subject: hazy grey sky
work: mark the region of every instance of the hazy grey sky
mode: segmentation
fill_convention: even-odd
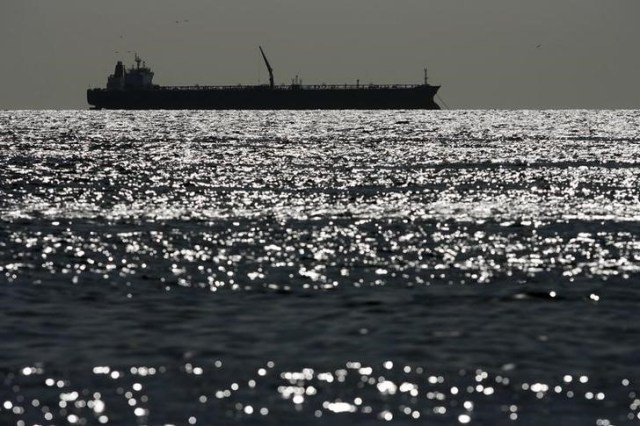
[[[39,108],[87,108],[85,92],[88,87],[103,87],[118,58],[132,64],[134,51],[138,52],[154,70],[156,84],[227,84],[267,82],[267,74],[256,46],[263,45],[275,70],[276,82],[288,82],[298,73],[305,83],[380,82],[422,82],[424,66],[429,68],[430,83],[442,85],[441,96],[453,108],[640,108],[640,0],[267,0],[0,0],[0,109]]]

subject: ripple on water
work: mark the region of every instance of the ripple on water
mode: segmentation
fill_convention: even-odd
[[[562,418],[564,424],[624,424],[639,420],[640,402],[635,389],[639,327],[632,321],[640,294],[635,285],[640,266],[639,121],[638,111],[214,112],[186,111],[168,112],[0,111],[0,291],[0,341],[0,423],[208,424],[212,423],[275,424],[398,422],[446,424],[538,424],[543,416]]]

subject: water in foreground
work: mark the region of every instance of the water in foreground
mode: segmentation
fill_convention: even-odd
[[[640,408],[640,326],[635,318],[640,300],[640,111],[453,112],[197,112],[4,112],[0,113],[0,424],[340,424],[513,424],[614,425],[638,423]]]

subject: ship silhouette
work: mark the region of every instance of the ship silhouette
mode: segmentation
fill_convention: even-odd
[[[310,110],[315,109],[440,109],[433,99],[440,87],[427,84],[427,74],[425,69],[425,80],[423,84],[362,84],[321,85],[305,85],[296,77],[290,85],[275,85],[273,69],[261,46],[260,52],[269,73],[269,85],[201,86],[161,86],[153,84],[154,73],[136,53],[135,58],[136,65],[127,69],[120,60],[116,63],[114,73],[108,77],[106,88],[88,89],[87,94],[87,102],[95,109],[255,109],[259,110],[272,109]]]

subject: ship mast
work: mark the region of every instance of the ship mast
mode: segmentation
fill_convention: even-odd
[[[274,83],[273,70],[261,46],[259,46],[259,48],[265,63],[269,73],[270,88],[274,88]]]

